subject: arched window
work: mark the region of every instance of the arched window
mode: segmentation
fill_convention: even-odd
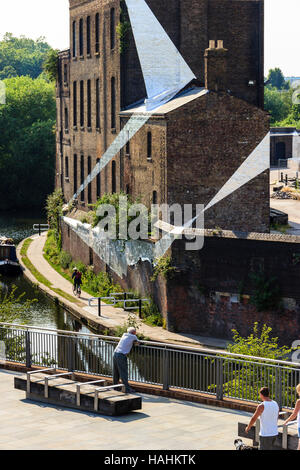
[[[92,124],[91,123],[91,82],[89,79],[87,82],[87,127],[90,128],[91,128]]]
[[[115,45],[115,9],[113,8],[111,8],[110,13],[110,43],[111,49],[114,49]]]
[[[112,163],[112,193],[116,193],[117,188],[116,187],[116,163],[114,160]]]
[[[113,76],[111,79],[111,128],[114,129],[116,128],[116,96],[115,83],[115,79]]]
[[[83,19],[80,19],[79,26],[79,55],[82,56],[83,56]]]
[[[101,125],[100,120],[100,81],[98,78],[96,81],[96,129],[100,130]]]
[[[80,126],[83,127],[84,125],[84,83],[82,80],[80,83]]]
[[[90,55],[91,51],[91,30],[90,28],[91,24],[91,20],[89,15],[86,20],[86,31],[87,49],[87,55]]]
[[[76,21],[73,21],[72,28],[73,45],[73,57],[76,57],[77,55],[77,49],[76,26]]]
[[[99,53],[100,49],[100,16],[98,12],[95,16],[95,52],[98,53]]]
[[[77,82],[73,82],[73,124],[75,128],[77,125]]]
[[[152,159],[152,136],[151,132],[148,132],[147,135],[147,159]]]
[[[80,180],[81,186],[84,182],[85,177],[84,166],[84,157],[85,156],[81,155],[80,166]],[[84,190],[82,190],[80,194],[80,198],[81,202],[84,202],[85,198]]]

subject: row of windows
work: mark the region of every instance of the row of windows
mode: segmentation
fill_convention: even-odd
[[[86,94],[86,123],[88,128],[92,128],[92,83],[90,79],[85,84],[84,80],[79,82],[79,88],[80,120],[80,127],[85,127],[85,92]],[[100,80],[96,78],[94,86],[95,109],[96,123],[96,129],[100,129]],[[111,128],[116,129],[116,90],[115,79],[113,76],[111,79]],[[73,82],[73,126],[76,127],[78,123],[77,108],[78,92],[77,90],[78,86],[77,82]],[[68,113],[66,108],[65,113],[65,127],[67,130],[66,124],[68,124]]]
[[[85,160],[82,154],[79,161],[77,154],[74,154],[73,161],[73,173],[74,177],[73,182],[73,187],[74,195],[77,191],[79,186],[78,183],[83,184],[86,177],[91,173],[92,169],[92,160],[90,156],[88,156],[87,163],[87,176],[85,173]],[[112,192],[114,194],[117,190],[117,183],[116,166],[116,162],[112,160],[111,170]],[[96,190],[96,197],[98,200],[101,196],[101,177],[99,173],[95,178]],[[89,204],[92,203],[92,182],[87,185],[87,199]],[[65,156],[65,178],[69,178],[69,157]],[[83,190],[80,195],[81,202],[85,202],[85,194],[86,190]],[[100,159],[98,158],[95,162],[99,163]],[[78,176],[78,167],[80,169],[80,173]]]
[[[79,56],[83,58],[84,52],[84,44],[86,44],[86,53],[88,56],[91,55],[91,32],[93,27],[94,32],[95,44],[95,52],[97,55],[100,51],[100,14],[98,13],[91,18],[91,16],[87,16],[85,20],[82,17],[77,24],[77,21],[73,21],[72,26],[72,54],[74,58],[77,57],[79,51]],[[116,38],[116,32],[115,9],[111,7],[110,14],[110,48],[113,49],[115,48]],[[85,33],[84,30],[84,22],[85,24]]]

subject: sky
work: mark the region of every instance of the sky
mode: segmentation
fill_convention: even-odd
[[[68,0],[0,0],[0,38],[6,32],[11,32],[17,36],[23,35],[36,39],[41,36],[45,36],[47,41],[53,48],[64,49],[69,47],[69,21]],[[280,67],[285,76],[300,76],[300,30],[299,26],[300,10],[300,0],[265,0],[265,76],[270,68]]]

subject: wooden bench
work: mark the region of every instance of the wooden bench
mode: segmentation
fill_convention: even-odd
[[[101,379],[90,382],[79,382],[75,380],[72,372],[48,375],[44,372],[55,372],[55,369],[45,369],[41,371],[28,372],[25,376],[19,377],[15,377],[14,382],[15,388],[26,392],[26,398],[30,400],[38,401],[55,405],[88,411],[100,414],[112,416],[119,416],[142,408],[142,398],[132,394],[127,394],[123,392],[124,388],[123,384],[107,386],[105,380]]]

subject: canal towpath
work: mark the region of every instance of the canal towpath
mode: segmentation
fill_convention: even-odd
[[[89,306],[89,301],[91,295],[83,291],[79,300],[74,296],[72,283],[67,280],[56,271],[47,261],[43,255],[44,246],[46,241],[47,234],[45,231],[41,236],[37,235],[29,237],[32,241],[27,250],[27,257],[31,263],[41,275],[49,281],[50,286],[38,281],[31,271],[22,263],[21,250],[25,239],[19,244],[17,250],[18,258],[22,266],[24,275],[49,296],[57,301],[82,322],[87,324],[93,329],[100,333],[105,329],[112,330],[124,325],[128,318],[128,313],[121,308],[116,308],[101,302],[101,317],[98,316],[98,307],[95,301],[93,306]],[[208,348],[212,348],[216,350],[225,350],[228,340],[182,333],[176,333],[170,332],[160,327],[148,325],[138,320],[138,334],[142,334],[146,337],[153,341],[186,345],[197,347],[204,349]]]

